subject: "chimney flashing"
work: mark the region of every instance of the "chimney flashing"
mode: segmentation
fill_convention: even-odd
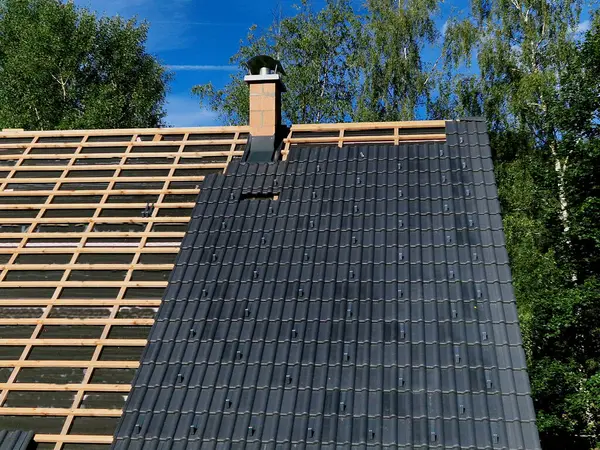
[[[266,83],[280,83],[280,92],[287,92],[284,83],[283,83],[281,74],[277,73],[270,73],[272,74],[267,74],[247,75],[244,77],[244,81],[249,84]]]

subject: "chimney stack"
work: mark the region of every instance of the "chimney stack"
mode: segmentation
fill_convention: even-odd
[[[249,85],[250,90],[249,109],[249,117],[250,133],[254,136],[270,136],[275,134],[276,129],[281,123],[281,93],[285,91],[284,85],[281,80],[281,74],[275,73],[263,73],[263,67],[260,74],[256,75],[246,75],[245,80]]]
[[[281,94],[286,90],[281,77],[285,73],[279,62],[268,56],[262,55],[253,58],[246,63],[250,73],[243,79],[248,83],[250,92],[249,105],[249,121],[251,140],[246,160],[262,161],[267,157],[265,152],[269,152],[269,160],[272,160],[277,138],[281,123]],[[264,154],[259,159],[251,155],[257,152]]]

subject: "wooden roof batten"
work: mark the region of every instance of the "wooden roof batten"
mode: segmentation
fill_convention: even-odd
[[[205,174],[225,171],[230,162],[241,159],[251,129],[247,126],[214,127],[38,131],[7,129],[0,131],[0,352],[6,352],[0,363],[0,425],[33,423],[36,441],[60,450],[74,444],[110,446],[113,438],[109,430],[98,432],[80,420],[98,418],[117,421],[123,406],[116,400],[126,395],[156,311]],[[443,142],[446,138],[444,120],[368,123],[292,124],[282,146],[283,159],[297,145],[398,144],[416,142]],[[35,431],[36,422],[44,417],[57,421]],[[52,373],[62,381],[35,376],[36,371]],[[98,402],[98,393],[111,396],[111,401]],[[61,404],[51,402],[61,398]]]
[[[249,126],[221,126],[219,127],[201,127],[167,128],[114,129],[63,130],[28,131],[17,129],[3,129],[0,133],[0,139],[8,138],[39,137],[52,137],[59,138],[63,137],[94,136],[107,136],[105,137],[132,135],[154,135],[158,136],[180,134],[209,134],[220,135],[230,133],[249,133]],[[433,129],[438,128],[442,130],[445,126],[445,120],[424,120],[422,121],[369,122],[328,123],[316,124],[293,124],[290,128],[291,132],[317,132],[347,130],[360,131],[390,129],[413,130]],[[423,140],[435,140],[446,139],[443,131],[437,135],[434,134]],[[295,139],[293,135],[287,139]],[[73,142],[67,142],[63,144],[73,144]]]

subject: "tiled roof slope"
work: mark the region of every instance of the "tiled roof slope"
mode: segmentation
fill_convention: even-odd
[[[288,161],[268,164],[232,163],[225,175],[211,175],[206,178],[115,437],[114,449],[305,448],[540,449],[501,222],[489,146],[484,122],[447,122],[447,143],[292,149]]]
[[[92,130],[0,131],[0,429],[32,429],[40,448],[58,450],[108,450],[156,314],[158,310],[205,175],[224,172],[230,162],[242,158],[248,140],[249,126]],[[445,121],[318,124],[292,124],[282,148],[282,156],[298,146],[414,142],[445,140]]]
[[[0,430],[0,450],[33,450],[37,447],[33,439],[34,435],[33,431],[26,431],[16,430],[12,431]]]

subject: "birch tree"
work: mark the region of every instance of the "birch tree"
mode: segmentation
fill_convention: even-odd
[[[365,6],[363,44],[360,54],[363,83],[357,105],[357,118],[362,121],[376,121],[413,120],[418,117],[425,118],[427,114],[426,107],[436,87],[437,79],[436,64],[426,63],[423,56],[426,47],[435,43],[439,33],[435,25],[434,17],[440,6],[438,0],[368,0]]]
[[[303,0],[296,8],[296,15],[278,20],[261,34],[254,26],[236,55],[231,58],[231,63],[240,66],[239,72],[232,74],[230,82],[223,89],[215,89],[212,84],[194,86],[193,91],[203,103],[220,113],[222,121],[229,124],[242,124],[248,121],[248,89],[242,79],[247,70],[243,64],[252,57],[261,54],[276,56],[283,62],[286,71],[285,82],[287,89],[282,101],[283,117],[290,123],[340,122],[355,118],[354,106],[360,79],[356,53],[359,47],[362,33],[359,21],[348,0],[328,0],[324,8],[316,12],[309,0]]]
[[[558,2],[543,0],[505,0],[494,2],[475,0],[471,2],[471,16],[463,20],[451,18],[446,33],[445,48],[447,68],[453,72],[476,56],[480,73],[452,109],[469,113],[484,113],[493,132],[524,132],[531,137],[536,148],[544,149],[555,173],[555,186],[562,232],[566,235],[570,229],[569,207],[565,189],[565,179],[569,166],[572,147],[563,145],[563,132],[549,109],[560,89],[560,81],[567,69],[567,64],[573,53],[581,9],[584,3],[580,0],[562,0]],[[452,81],[462,86],[474,77],[459,75]]]

